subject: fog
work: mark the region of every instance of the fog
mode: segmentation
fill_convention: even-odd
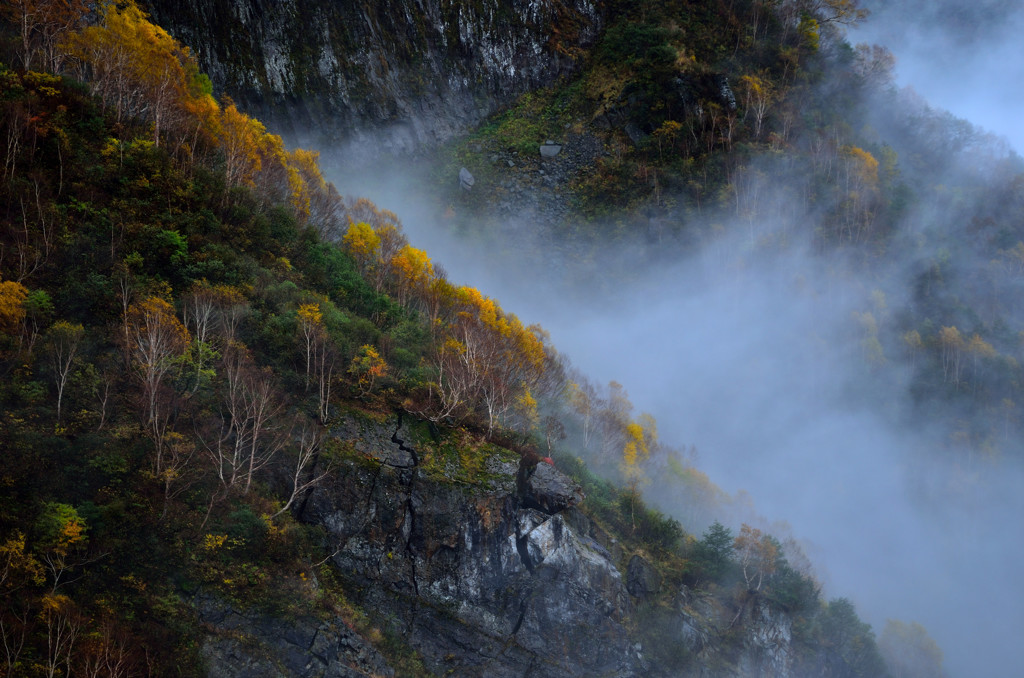
[[[907,356],[887,354],[885,370],[874,369],[865,356],[857,313],[871,312],[881,325],[907,305],[920,260],[883,259],[877,268],[814,251],[809,235],[788,237],[786,247],[771,245],[775,231],[792,226],[760,220],[752,239],[746,223],[725,228],[726,234],[673,262],[641,246],[589,255],[586,267],[568,263],[532,229],[529,214],[501,226],[494,241],[473,232],[453,233],[438,204],[414,173],[399,165],[333,177],[343,193],[363,195],[398,214],[413,246],[424,248],[455,282],[477,287],[528,323],[539,322],[550,332],[554,345],[596,383],[622,382],[637,410],[655,415],[662,439],[677,447],[696,446],[698,467],[729,493],[748,492],[765,523],[784,522],[806,548],[827,598],[847,596],[878,633],[889,618],[921,622],[945,651],[945,667],[952,677],[1008,676],[1020,671],[1019,643],[1024,634],[1024,590],[1018,570],[1024,559],[1024,478],[1018,453],[993,462],[950,457],[947,451],[951,427],[938,415],[925,424],[911,412]],[[992,35],[967,37],[968,53],[956,51],[957,31],[928,11],[921,25],[900,23],[911,16],[883,6],[884,26],[859,30],[852,39],[878,41],[896,35],[897,76],[933,101],[1004,135],[1021,149],[1024,139],[1012,123],[1023,94],[1008,85],[1024,67],[1019,40],[1008,40],[1023,24],[1024,10],[1015,9]],[[601,293],[581,294],[574,276],[598,274],[604,266],[633,272],[623,284],[590,286]],[[930,224],[939,217],[923,210],[904,221]],[[966,249],[958,264],[965,269],[981,265]],[[954,243],[961,235],[956,224],[939,224]],[[653,499],[671,512],[674,498],[661,493]]]
[[[751,250],[745,237],[721,241],[682,261],[650,269],[618,293],[582,300],[563,284],[563,271],[546,278],[511,246],[498,261],[490,247],[475,251],[470,240],[454,238],[429,216],[436,210],[394,174],[362,191],[398,212],[414,245],[426,248],[455,281],[479,287],[528,322],[539,322],[551,332],[554,345],[596,382],[622,381],[637,409],[655,415],[662,439],[678,446],[696,445],[700,468],[729,493],[746,490],[767,521],[786,521],[809,553],[828,597],[848,596],[878,632],[889,617],[923,623],[946,652],[946,667],[953,676],[1006,676],[1016,671],[1020,660],[1015,648],[1024,630],[1019,567],[1024,551],[1020,468],[1006,459],[996,468],[981,467],[982,479],[958,485],[965,469],[946,466],[939,453],[949,430],[908,428],[905,370],[890,365],[881,377],[863,359],[855,312],[878,311],[876,290],[882,289],[889,309],[901,306],[915,266],[883,270],[866,282],[851,263],[823,259],[800,246],[766,252]],[[660,496],[661,507],[672,510],[672,498]]]
[[[870,18],[850,34],[850,41],[882,44],[888,47],[897,59],[896,74],[898,83],[912,87],[931,103],[1006,137],[1019,152],[1024,152],[1024,128],[1021,124],[1020,111],[1024,110],[1024,90],[1019,86],[1024,78],[1024,4],[1010,0],[976,0],[972,2],[956,2],[948,0],[912,0],[904,2],[870,0],[861,3],[872,11]]]

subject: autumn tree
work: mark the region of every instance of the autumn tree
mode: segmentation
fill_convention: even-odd
[[[36,537],[35,547],[40,560],[48,572],[52,582],[52,592],[56,592],[69,572],[88,561],[83,554],[88,541],[86,522],[72,505],[54,502],[46,502],[35,526]]]
[[[979,363],[984,360],[990,360],[995,358],[999,355],[992,345],[983,339],[979,334],[975,333],[967,343],[966,350],[971,357],[973,390],[977,392],[977,386],[981,376]]]
[[[489,432],[514,405],[518,396],[530,390],[544,371],[545,355],[543,344],[529,328],[525,328],[514,315],[505,313],[494,300],[484,296],[475,288],[463,287],[458,290],[456,310],[450,329],[451,339],[445,342],[438,357],[439,362],[448,362],[448,376],[460,391],[478,396],[486,409]]]
[[[60,48],[60,43],[66,35],[80,24],[89,10],[90,3],[85,0],[4,0],[0,5],[0,14],[17,27],[20,44],[19,49],[23,69],[27,71],[32,70],[37,57],[41,68],[55,73],[60,71],[65,58],[64,50]]]
[[[401,305],[408,305],[412,298],[421,299],[426,297],[433,274],[433,266],[427,254],[422,250],[406,245],[390,259],[389,264],[393,273],[394,280],[395,298]]]
[[[820,23],[832,23],[846,25],[854,25],[864,20],[868,16],[869,12],[859,6],[859,0],[801,0],[805,10],[814,14]]]
[[[581,420],[584,448],[589,448],[592,424],[597,406],[597,394],[592,385],[584,379],[579,379],[579,383],[570,380],[566,385],[566,396],[569,404]]]
[[[316,336],[313,348],[313,376],[317,385],[317,400],[319,420],[322,425],[328,422],[332,388],[334,381],[334,372],[338,357],[338,352],[324,326],[320,325],[316,329]]]
[[[357,379],[360,397],[364,397],[371,392],[377,380],[385,376],[388,369],[387,363],[380,355],[376,348],[370,345],[363,345],[352,359],[347,372]]]
[[[369,223],[363,222],[351,222],[341,241],[346,249],[352,256],[361,274],[366,278],[380,263],[380,238]]]
[[[21,531],[13,530],[0,545],[0,595],[6,597],[27,586],[40,585],[44,582],[44,574],[42,566],[30,551],[26,549],[26,537]]]
[[[164,30],[151,22],[133,0],[121,3],[105,2],[99,6],[99,22],[67,37],[66,45],[70,54],[82,62],[85,77],[94,93],[108,106],[113,107],[118,122],[130,118],[143,118],[153,123],[153,143],[159,146],[164,130],[187,128],[186,133],[191,133],[196,114],[212,114],[213,106],[207,80],[202,77],[191,53]]]
[[[625,426],[624,435],[625,443],[622,450],[620,469],[632,496],[631,507],[631,521],[635,530],[635,504],[640,492],[640,487],[648,482],[645,465],[657,440],[657,433],[656,422],[652,416],[645,413],[636,420],[631,421]]]
[[[57,425],[60,426],[61,422],[63,396],[75,358],[84,335],[84,327],[80,324],[74,324],[63,320],[55,323],[47,332],[46,344],[57,388]]]
[[[217,319],[217,295],[215,290],[204,284],[196,283],[182,301],[182,313],[185,327],[190,331],[193,338],[194,360],[196,371],[196,388],[198,388],[205,364],[212,352],[211,343]]]
[[[262,156],[260,149],[262,139],[266,134],[266,130],[262,123],[242,113],[230,99],[225,99],[220,120],[220,148],[225,160],[225,173],[228,186],[236,186],[243,185],[254,186],[257,173],[262,169]]]
[[[945,678],[946,674],[943,668],[943,653],[940,647],[930,636],[924,626],[916,622],[905,623],[899,620],[889,619],[886,623],[878,642],[878,648],[893,678]]]
[[[318,303],[306,303],[301,305],[296,312],[299,323],[299,328],[302,336],[305,355],[305,388],[308,392],[315,358],[320,344],[324,342],[323,313]]]
[[[965,343],[958,329],[954,326],[943,326],[939,333],[939,340],[943,370],[944,381],[952,381],[953,385],[959,388],[963,354],[965,347]]]
[[[764,122],[770,107],[775,97],[774,87],[769,77],[765,74],[759,75],[746,75],[741,78],[743,89],[745,115],[752,115],[754,123],[753,136],[755,140],[760,138]]]
[[[479,389],[478,381],[472,368],[473,357],[466,345],[453,337],[447,336],[437,343],[435,350],[434,363],[436,375],[428,384],[428,403],[424,409],[417,412],[436,422],[453,417],[461,417],[464,412],[475,399]]]
[[[918,353],[923,349],[924,345],[920,334],[916,329],[907,331],[903,335],[903,340],[906,347],[910,354],[912,368],[916,367],[916,361]]]
[[[227,285],[218,285],[213,288],[217,323],[217,327],[225,344],[236,340],[238,331],[241,324],[250,311],[250,306],[243,293],[238,288]]]
[[[165,439],[172,410],[169,394],[164,393],[167,377],[178,364],[178,358],[182,356],[190,344],[191,339],[188,331],[178,319],[171,304],[158,297],[150,297],[129,307],[126,320],[126,330],[128,342],[126,349],[137,377],[142,382],[145,405],[146,426],[155,447],[154,472],[158,478],[164,471]]]
[[[734,547],[748,592],[759,592],[765,580],[775,571],[780,553],[776,543],[769,535],[764,534],[759,530],[743,523],[740,533],[735,539]]]
[[[631,420],[631,414],[633,407],[623,386],[614,380],[608,383],[608,397],[601,402],[602,406],[597,414],[602,436],[602,457],[614,459],[618,452],[624,448],[626,428]]]
[[[13,281],[0,281],[0,332],[12,335],[19,331],[26,314],[24,303],[29,293],[27,288],[20,283]]]
[[[840,242],[860,243],[870,233],[874,223],[879,205],[879,162],[872,154],[858,147],[849,146],[843,148],[842,160],[840,164],[843,195],[841,199],[839,218],[840,222],[838,235]]]
[[[40,667],[45,678],[55,678],[59,675],[72,676],[72,660],[76,646],[84,630],[85,619],[71,599],[65,595],[52,593],[43,596],[41,600],[41,610],[39,616],[43,626],[46,642],[44,660]]]

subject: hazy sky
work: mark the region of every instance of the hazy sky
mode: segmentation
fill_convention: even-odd
[[[896,75],[898,84],[910,86],[935,106],[948,110],[1008,139],[1018,152],[1024,154],[1024,37],[1024,4],[1016,0],[977,0],[952,2],[948,0],[869,0],[864,3],[873,13],[863,25],[849,34],[851,43],[878,43],[887,46],[897,58]]]

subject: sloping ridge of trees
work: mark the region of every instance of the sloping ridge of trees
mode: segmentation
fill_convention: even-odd
[[[810,648],[830,637],[837,645],[829,660],[852,675],[878,675],[874,637],[843,601],[823,604],[809,570],[795,567],[797,551],[746,525],[737,538],[719,524],[699,541],[643,502],[640,492],[652,473],[669,468],[693,494],[695,514],[717,509],[721,493],[679,453],[659,443],[653,418],[634,415],[624,389],[613,382],[604,393],[573,372],[538,327],[530,327],[473,288],[454,285],[426,254],[407,243],[396,217],[364,200],[345,199],[322,178],[315,153],[293,150],[226,99],[217,102],[191,54],[129,2],[96,7],[74,0],[16,0],[2,4],[12,64],[0,68],[0,132],[4,141],[0,199],[0,483],[0,632],[7,675],[129,676],[200,673],[197,626],[187,598],[201,588],[287,614],[299,606],[333,605],[374,635],[364,615],[308,583],[316,577],[329,581],[317,532],[294,521],[288,509],[331,470],[331,459],[347,450],[327,432],[340,416],[400,409],[448,427],[462,425],[532,455],[543,447],[586,485],[588,511],[694,586],[709,587],[741,615],[762,595],[807,620],[801,642]],[[596,479],[575,456],[560,451],[566,439],[595,449],[625,490]],[[400,652],[391,659],[411,675],[425,673],[413,655]],[[843,655],[852,641],[862,652],[856,666]],[[915,627],[900,627],[899,638],[920,636]],[[825,636],[830,619],[843,631]]]

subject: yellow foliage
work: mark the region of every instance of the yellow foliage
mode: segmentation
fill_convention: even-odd
[[[221,548],[226,542],[228,538],[226,535],[205,534],[201,547],[205,552],[213,552]]]
[[[2,281],[0,285],[0,332],[11,334],[18,331],[26,313],[23,304],[29,294],[27,288],[18,282],[10,281]]]
[[[6,541],[0,544],[0,591],[7,592],[28,583],[40,585],[44,582],[43,570],[40,564],[31,553],[26,552],[26,545],[25,536],[19,531],[14,531]]]
[[[118,3],[112,2],[100,3],[98,22],[68,36],[65,47],[70,54],[89,66],[90,84],[94,92],[115,109],[118,116],[145,116],[154,124],[154,143],[159,144],[162,131],[190,129],[190,112],[209,113],[212,101],[199,83],[198,68],[191,53],[162,28],[152,23],[133,0]]]
[[[318,303],[309,303],[300,305],[297,314],[303,324],[318,325],[322,322],[323,314]]]
[[[656,422],[652,416],[645,413],[640,416],[638,420],[630,421],[626,424],[623,432],[625,439],[622,455],[621,469],[625,477],[632,482],[638,482],[646,480],[642,465],[649,459],[651,451],[657,440]]]
[[[853,160],[854,169],[854,173],[863,184],[868,187],[876,187],[879,179],[879,162],[871,153],[855,146],[848,146],[844,148],[845,153]]]
[[[68,596],[61,594],[50,593],[43,596],[40,600],[40,617],[45,620],[50,618],[54,615],[68,610],[73,607],[73,603]]]
[[[392,267],[401,277],[410,283],[425,284],[433,274],[433,266],[425,251],[406,245],[398,253],[392,260]]]
[[[992,345],[987,342],[978,334],[973,334],[967,346],[968,351],[979,357],[992,358],[996,357],[998,354]]]
[[[538,404],[536,399],[532,394],[529,389],[524,389],[522,393],[516,398],[516,409],[528,430],[532,430],[536,428],[539,422]]]
[[[262,168],[263,164],[260,150],[266,131],[262,123],[240,112],[232,101],[227,100],[220,117],[219,123],[221,148],[225,156],[225,164],[226,178],[229,186],[245,185],[254,186],[256,176]]]
[[[954,349],[958,349],[963,348],[964,343],[961,335],[958,329],[954,326],[946,327],[945,326],[941,328],[939,336],[940,342],[943,347]]]
[[[153,358],[160,359],[168,354],[182,351],[192,341],[189,332],[177,317],[173,306],[167,301],[158,297],[152,296],[131,306],[128,312],[128,317],[136,336],[144,339],[149,345],[140,347],[140,358],[143,353],[154,352]]]
[[[343,243],[364,273],[376,262],[381,244],[380,238],[369,224],[365,222],[352,222],[342,239]]]
[[[363,396],[371,391],[376,380],[386,375],[388,367],[387,363],[380,355],[376,348],[370,345],[363,345],[350,364],[348,372],[356,376]]]

